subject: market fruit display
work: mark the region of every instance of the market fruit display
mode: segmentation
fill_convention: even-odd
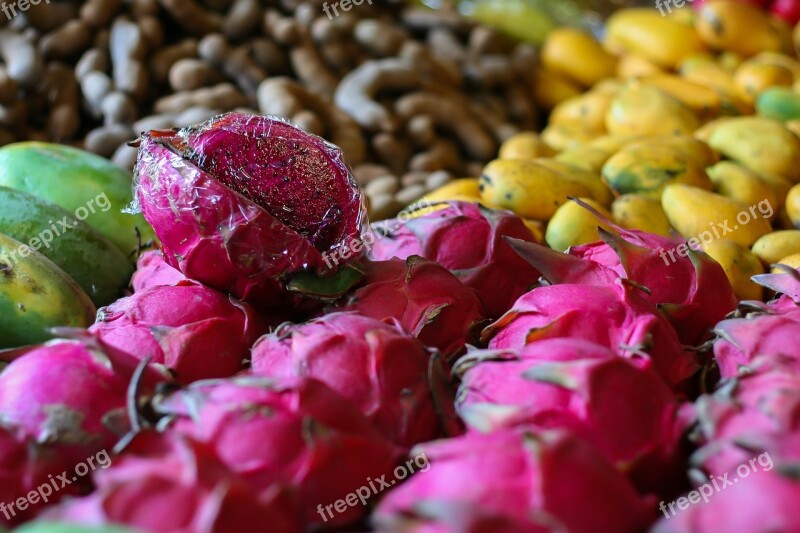
[[[44,110],[61,102],[53,80],[73,71],[66,61],[79,57],[83,73],[110,73],[114,97],[90,118],[115,126],[113,103],[136,100],[113,144],[136,156],[126,168],[74,146],[46,144],[42,135],[0,149],[0,527],[28,531],[249,532],[640,533],[791,533],[800,530],[796,408],[800,386],[800,128],[792,96],[800,84],[789,2],[772,7],[717,0],[662,16],[658,8],[617,9],[597,36],[576,28],[556,27],[543,41],[538,58],[527,48],[449,10],[351,4],[364,14],[322,17],[308,3],[286,0],[271,8],[249,0],[178,3],[86,3],[77,22],[108,33],[108,43],[87,42],[67,52],[49,43],[60,24],[28,16],[17,25],[49,28],[29,37],[46,60],[25,82],[4,47],[20,28],[0,28],[0,57],[21,94],[34,94],[39,72],[52,91]],[[222,70],[243,97],[177,118],[177,109],[141,127],[138,113],[217,83]],[[201,65],[186,49],[160,74],[179,94],[152,99],[145,82],[160,44],[192,33]],[[375,201],[397,192],[396,178],[412,161],[428,173],[378,210]],[[164,11],[184,25],[143,52]],[[318,45],[346,44],[354,36],[334,74],[320,67],[335,58]],[[82,131],[50,117],[47,131],[75,141]],[[48,242],[43,231],[72,216],[79,224]],[[459,179],[429,180],[440,155]],[[358,175],[378,159],[396,174]],[[537,132],[528,97],[549,114]],[[369,60],[356,57],[366,41],[375,47]],[[515,102],[512,87],[525,87],[526,97]],[[282,45],[267,63],[272,38]],[[189,81],[189,70],[210,81]]]

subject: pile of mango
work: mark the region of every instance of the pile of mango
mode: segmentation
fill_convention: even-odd
[[[568,198],[576,196],[619,225],[664,235],[680,235],[723,265],[740,298],[761,299],[763,290],[748,279],[778,263],[800,268],[800,60],[800,24],[795,29],[756,6],[738,1],[706,1],[699,10],[677,9],[664,18],[655,8],[633,8],[619,11],[608,20],[602,43],[577,29],[559,28],[550,33],[542,48],[537,99],[550,111],[548,125],[539,133],[527,132],[508,138],[480,178],[458,180],[427,196],[428,200],[467,199],[517,212],[554,249],[565,250],[570,246],[598,240],[598,218]]]
[[[131,203],[132,192],[131,175],[103,158],[68,146],[34,142],[11,144],[0,149],[0,349],[38,343],[50,339],[49,328],[60,326],[86,328],[94,322],[97,308],[112,302],[121,296],[133,271],[138,247],[153,238],[152,231],[140,214],[133,216],[120,212]]]

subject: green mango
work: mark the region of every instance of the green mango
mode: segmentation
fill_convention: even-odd
[[[24,192],[0,186],[0,232],[27,244],[58,265],[80,285],[98,307],[109,304],[118,298],[122,289],[127,285],[134,270],[131,261],[112,242],[86,223],[77,222],[69,212],[56,205]]]
[[[141,215],[133,215],[120,212],[132,201],[132,181],[129,173],[107,160],[96,155],[73,147],[41,142],[21,142],[0,147],[0,185],[26,192],[58,205],[72,214],[74,218],[81,218],[116,245],[126,255],[137,248],[136,227],[141,232],[143,242],[154,238],[153,231]]]
[[[56,522],[45,522],[35,521],[24,525],[14,530],[14,533],[136,533],[136,530],[130,529],[125,527],[109,525],[103,526],[89,526],[81,524],[71,524]]]
[[[47,329],[59,326],[85,328],[94,322],[96,309],[90,298],[70,276],[49,259],[9,236],[0,233],[0,349],[39,343],[53,338]]]
[[[800,119],[800,94],[795,93],[791,88],[783,87],[772,87],[759,94],[756,103],[756,111],[758,115],[768,118],[779,120],[785,122],[791,120]]]

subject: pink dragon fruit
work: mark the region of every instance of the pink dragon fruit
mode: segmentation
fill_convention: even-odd
[[[783,309],[794,309],[800,305],[800,269],[796,270],[784,265],[779,265],[782,269],[784,273],[774,274],[765,274],[753,276],[752,281],[783,295],[769,304],[772,306]]]
[[[715,332],[718,336],[714,343],[714,355],[723,378],[734,377],[747,370],[758,354],[779,355],[800,361],[800,308],[796,306],[791,308],[774,308],[772,313],[753,313],[744,318],[735,318],[722,321],[715,327]]]
[[[291,497],[277,484],[271,492],[255,494],[249,485],[226,467],[209,446],[175,434],[160,435],[152,432],[144,432],[137,435],[119,458],[107,469],[94,471],[93,476],[97,488],[91,495],[66,502],[47,511],[42,518],[92,527],[115,524],[124,524],[137,530],[164,533],[260,531],[268,524],[269,530],[289,533],[302,531],[299,512]]]
[[[797,415],[800,411],[800,367],[795,360],[773,356],[760,356],[754,362],[751,372],[725,382],[714,394],[701,396],[696,402],[698,426],[694,439],[703,447],[692,456],[692,463],[711,475],[729,471],[753,456],[753,450],[769,451],[786,450],[786,440],[790,438],[795,445],[800,443],[800,420]],[[797,446],[794,459],[800,460],[800,446]]]
[[[534,432],[521,428],[499,430],[488,434],[472,433],[462,437],[422,444],[413,450],[412,455],[424,454],[431,466],[428,471],[415,474],[400,486],[389,492],[379,505],[373,517],[381,530],[400,531],[400,524],[428,509],[443,506],[463,505],[478,508],[485,514],[512,522],[524,522],[534,517],[547,517],[548,531],[568,531],[572,533],[595,533],[600,531],[620,533],[641,531],[654,514],[648,501],[641,498],[625,478],[595,448],[574,436],[562,431]]]
[[[458,503],[424,502],[405,514],[392,517],[385,526],[391,527],[378,529],[376,533],[396,533],[400,530],[404,533],[549,533],[553,532],[546,517],[512,517],[507,515],[491,513],[471,503]]]
[[[222,462],[248,482],[260,494],[272,494],[276,483],[289,486],[297,495],[305,523],[327,523],[331,525],[347,523],[362,516],[366,510],[363,505],[349,506],[344,512],[330,516],[318,509],[343,498],[367,483],[391,472],[400,457],[400,450],[384,438],[359,412],[357,407],[334,392],[321,382],[311,379],[291,383],[285,379],[280,385],[269,379],[251,376],[192,384],[188,389],[162,400],[156,399],[156,410],[170,415],[174,420],[168,431],[180,433],[209,444],[215,449]]]
[[[181,281],[186,280],[186,278],[183,274],[166,263],[163,254],[160,250],[153,250],[142,253],[137,262],[137,269],[134,273],[131,282],[134,292],[139,292],[149,288],[165,285],[174,285]]]
[[[470,427],[480,431],[491,431],[501,427],[532,425],[536,427],[566,429],[596,445],[610,461],[628,473],[642,492],[667,491],[683,482],[681,439],[691,420],[681,409],[672,392],[654,372],[649,362],[623,359],[606,347],[580,339],[556,338],[534,342],[515,352],[475,351],[460,359],[453,371],[462,378],[456,405],[458,413]]]
[[[474,290],[465,286],[450,272],[436,263],[424,259],[418,256],[411,256],[405,260],[395,259],[384,261],[368,262],[362,266],[365,274],[359,285],[340,303],[339,310],[350,311],[390,323],[396,320],[405,331],[418,338],[424,345],[438,349],[447,359],[462,352],[466,343],[475,343],[476,329],[483,322],[484,310]]]
[[[737,299],[722,267],[703,252],[694,250],[678,240],[636,230],[629,230],[616,225],[582,202],[575,200],[596,215],[612,232],[598,228],[604,242],[572,247],[565,255],[534,243],[512,241],[511,245],[552,284],[610,285],[618,278],[625,277],[647,288],[649,293],[645,298],[664,312],[677,331],[682,342],[692,345],[700,344],[713,326],[735,308]]]
[[[74,467],[60,456],[57,449],[34,442],[19,429],[0,427],[0,526],[8,526],[28,520],[41,511],[49,504],[56,502],[65,496],[75,494],[79,483],[71,483],[63,487],[61,479],[53,479],[57,487],[54,491],[50,477]],[[25,503],[26,496],[32,491],[37,494],[35,503]],[[24,510],[17,503],[18,499],[23,500]]]
[[[327,255],[360,257],[351,250],[352,242],[359,242],[366,215],[362,194],[342,159],[340,150],[319,138],[276,118],[236,113],[230,113],[201,124],[180,130],[145,132],[140,141],[136,173],[138,205],[161,242],[166,262],[190,278],[248,301],[253,300],[265,307],[284,305],[286,301],[283,285],[289,275],[309,268],[320,274],[332,273],[324,260]]]
[[[698,496],[689,501],[684,495],[683,501],[672,502],[672,510],[664,503],[661,520],[651,529],[651,533],[707,533],[730,532],[765,533],[787,533],[800,531],[800,508],[797,504],[800,499],[800,485],[795,474],[800,466],[800,461],[789,464],[779,465],[768,471],[751,471],[746,478],[729,477],[730,484],[715,479],[720,490],[715,490],[711,481],[708,481],[705,498],[696,490]]]
[[[466,285],[475,289],[490,317],[497,317],[507,311],[513,302],[538,280],[539,273],[518,256],[503,237],[511,237],[532,242],[536,239],[519,217],[509,212],[489,209],[469,202],[450,202],[447,208],[407,221],[399,219],[385,222],[385,227],[397,229],[380,238],[383,231],[379,225],[375,228],[379,234],[370,254],[374,260],[386,260],[396,257],[402,259],[417,255],[438,263],[450,270]]]
[[[196,380],[231,376],[241,370],[253,343],[269,329],[270,324],[249,306],[214,290],[191,281],[182,281],[174,285],[151,287],[120,300],[98,311],[98,321],[88,330],[108,344],[141,359],[150,357],[154,363],[162,364],[175,371],[180,383],[188,383]]]
[[[254,374],[280,379],[309,376],[324,382],[334,390],[359,406],[361,410],[388,438],[402,445],[409,445],[439,437],[442,430],[437,411],[437,400],[434,396],[429,375],[431,355],[418,341],[394,327],[371,318],[349,313],[332,313],[305,324],[284,326],[260,339],[252,349],[252,370]]]
[[[659,312],[639,295],[640,290],[629,285],[626,280],[619,280],[612,286],[600,286],[567,284],[539,287],[522,296],[508,313],[484,330],[483,337],[490,340],[490,349],[518,349],[537,340],[560,337],[575,337],[601,344],[626,357],[634,357],[646,352],[653,362],[654,368],[669,386],[683,388],[699,368],[695,357],[683,349],[673,328]]]
[[[103,449],[110,450],[130,428],[126,391],[140,361],[97,341],[55,340],[33,349],[9,364],[0,375],[0,423],[19,427],[36,442],[50,446],[66,461],[76,463]],[[151,366],[146,366],[138,385],[139,398],[148,397],[158,383],[166,381],[165,376]]]

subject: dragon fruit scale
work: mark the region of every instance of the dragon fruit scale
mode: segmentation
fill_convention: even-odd
[[[625,277],[647,288],[649,292],[644,298],[661,309],[675,328],[682,342],[688,345],[698,345],[704,341],[712,327],[734,309],[737,301],[732,287],[722,267],[702,251],[693,249],[679,240],[618,226],[579,200],[575,200],[589,210],[613,232],[602,228],[598,230],[602,241],[569,248],[564,254],[534,243],[512,241],[511,245],[552,284],[611,285],[618,278]]]
[[[240,476],[259,494],[272,494],[276,484],[287,487],[295,495],[303,522],[309,524],[339,525],[349,523],[365,514],[366,508],[359,504],[332,516],[320,514],[318,506],[332,504],[367,483],[391,472],[402,456],[402,450],[384,438],[353,404],[319,381],[311,379],[277,381],[255,376],[241,377],[194,383],[184,390],[155,400],[156,411],[168,415],[166,431],[180,434],[210,445],[225,465]]]
[[[250,306],[212,289],[191,281],[181,281],[174,285],[157,286],[136,292],[131,296],[119,300],[99,311],[97,322],[88,330],[109,345],[141,359],[150,357],[152,362],[164,365],[176,372],[178,381],[185,384],[196,380],[231,376],[242,369],[252,344],[272,325]]]
[[[161,241],[166,262],[190,278],[244,300],[254,300],[264,307],[282,306],[288,302],[283,288],[287,275],[308,269],[326,275],[335,269],[325,259],[327,255],[336,255],[360,238],[367,217],[361,191],[342,159],[341,151],[321,139],[277,118],[231,112],[201,124],[179,130],[147,132],[141,136],[135,174],[137,204]],[[347,256],[358,260],[359,254],[348,251]]]
[[[782,271],[778,273],[764,274],[753,276],[752,281],[772,290],[781,295],[778,299],[770,302],[771,306],[784,309],[793,309],[800,305],[800,269],[794,269],[784,265],[777,265]]]
[[[152,429],[138,434],[109,468],[92,472],[96,490],[88,496],[70,500],[51,508],[41,516],[43,520],[52,520],[84,527],[83,531],[93,531],[96,526],[124,525],[137,530],[157,533],[234,532],[264,531],[267,523],[270,531],[300,533],[302,521],[296,503],[288,492],[278,485],[268,492],[256,495],[248,483],[225,466],[211,446],[174,433],[157,434]]]
[[[137,269],[132,276],[131,283],[134,292],[138,292],[148,288],[165,285],[173,285],[186,279],[183,274],[166,263],[163,254],[160,250],[153,250],[142,253],[137,262]]]
[[[491,431],[501,427],[529,426],[569,430],[597,446],[610,461],[629,474],[642,492],[668,491],[679,487],[684,478],[682,470],[684,458],[680,440],[691,422],[690,411],[682,409],[672,392],[653,371],[649,362],[621,358],[610,349],[581,339],[557,338],[538,341],[514,352],[475,351],[460,359],[453,371],[462,378],[456,402],[457,411],[470,427],[480,431]]]
[[[359,284],[340,302],[338,310],[353,312],[387,322],[397,321],[403,329],[420,340],[424,345],[435,348],[447,358],[460,354],[467,343],[474,344],[485,315],[482,305],[474,290],[464,285],[450,272],[436,263],[424,259],[418,256],[411,256],[405,260],[395,259],[367,262],[362,266],[364,276]]]
[[[506,314],[483,331],[483,338],[489,340],[489,348],[497,350],[521,348],[538,340],[560,337],[574,337],[601,344],[626,357],[638,357],[644,354],[651,359],[656,372],[673,388],[683,388],[700,367],[694,355],[684,350],[673,328],[660,312],[640,295],[641,290],[624,280],[618,280],[613,286],[600,286],[567,284],[538,287],[522,296]]]
[[[503,237],[510,237],[532,242],[535,238],[522,219],[510,212],[490,209],[470,202],[448,202],[448,207],[407,221],[398,220],[388,221],[384,224],[394,231],[382,231],[380,224],[373,227],[379,234],[387,233],[375,239],[370,256],[375,260],[386,260],[396,257],[402,259],[417,255],[438,263],[450,270],[466,285],[475,289],[484,306],[489,317],[495,318],[507,311],[513,302],[539,280],[539,273],[515,253]]]
[[[504,518],[507,523],[526,522],[538,517],[545,520],[549,531],[567,531],[574,533],[614,532],[619,533],[642,531],[655,514],[649,501],[640,497],[630,483],[592,446],[567,432],[557,431],[535,431],[525,428],[499,430],[488,434],[470,433],[461,437],[422,444],[412,450],[412,455],[425,454],[430,464],[430,470],[415,475],[386,495],[372,515],[379,531],[397,531],[415,517],[422,519],[436,507],[471,506],[498,520]]]
[[[391,440],[405,446],[440,437],[443,429],[437,408],[451,405],[445,400],[438,402],[433,389],[430,376],[431,354],[414,338],[394,327],[374,319],[351,313],[332,313],[307,323],[298,325],[287,325],[261,338],[252,348],[252,373],[276,379],[310,377],[325,382],[328,386],[360,407],[361,411]]]
[[[34,348],[10,363],[0,374],[0,424],[17,427],[36,442],[58,450],[59,455],[66,461],[76,463],[103,449],[110,450],[131,427],[128,415],[127,390],[140,362],[131,356],[93,339],[84,340],[55,340]],[[167,376],[151,364],[144,368],[137,385],[139,398],[150,397],[157,385],[167,381]]]

